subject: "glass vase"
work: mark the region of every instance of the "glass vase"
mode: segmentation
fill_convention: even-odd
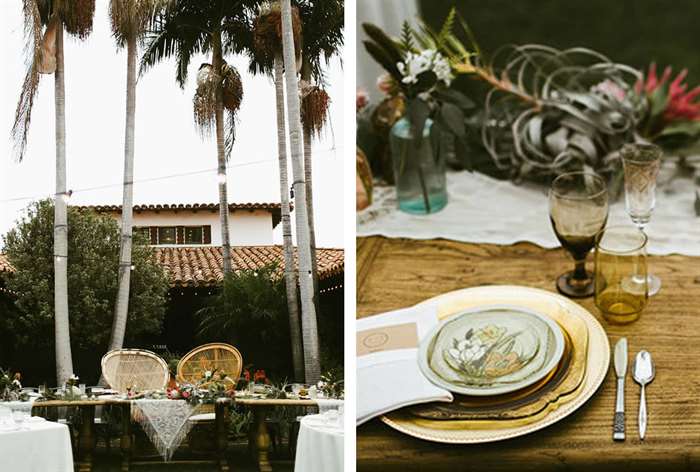
[[[404,116],[391,128],[390,142],[399,210],[413,214],[427,214],[434,213],[444,208],[447,203],[446,178],[445,163],[441,153],[435,153],[431,143],[430,134],[433,122],[429,119],[425,122],[422,139],[418,140],[413,135],[409,120]]]

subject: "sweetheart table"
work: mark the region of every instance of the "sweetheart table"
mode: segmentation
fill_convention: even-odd
[[[688,471],[700,469],[700,371],[697,367],[697,352],[700,335],[700,257],[670,255],[649,257],[649,268],[662,279],[662,289],[650,302],[638,322],[625,326],[612,326],[606,323],[590,298],[577,301],[600,321],[612,346],[622,335],[628,338],[630,358],[642,348],[650,351],[656,362],[656,377],[646,390],[649,421],[645,441],[638,439],[637,419],[639,388],[628,375],[625,392],[627,438],[626,442],[612,442],[612,426],[615,403],[615,376],[611,369],[597,393],[573,415],[530,435],[504,441],[470,446],[441,444],[413,438],[398,432],[376,419],[357,428],[357,471],[461,470],[480,471],[541,471],[558,470],[603,472],[609,470],[657,471],[661,470]],[[555,291],[555,278],[572,264],[562,249],[542,249],[530,243],[507,245],[465,243],[446,240],[416,240],[369,237],[357,239],[357,317],[364,317],[412,305],[442,293],[473,286],[515,284]]]

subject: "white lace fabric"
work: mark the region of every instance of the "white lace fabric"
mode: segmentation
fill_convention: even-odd
[[[143,399],[132,401],[132,414],[134,421],[138,422],[164,460],[169,461],[174,453],[190,431],[194,423],[187,420],[199,410],[199,405],[192,405],[184,400],[153,400]]]
[[[357,214],[357,236],[371,236],[378,235],[395,238],[427,239],[442,238],[464,242],[508,245],[524,241],[533,243],[545,248],[554,248],[559,246],[549,220],[547,191],[546,187],[529,184],[516,185],[511,182],[494,179],[479,173],[464,172],[448,172],[448,204],[443,210],[431,215],[411,215],[398,210],[394,187],[381,186],[375,187],[373,204]],[[656,255],[680,254],[700,257],[700,217],[695,215],[694,204],[696,187],[690,178],[676,178],[669,183],[658,187],[656,206],[646,231],[649,237],[648,253]],[[632,223],[625,209],[624,196],[611,204],[608,225],[623,225]]]

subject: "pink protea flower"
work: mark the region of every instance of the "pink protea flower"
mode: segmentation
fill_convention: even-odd
[[[369,97],[368,93],[364,89],[358,88],[356,92],[356,112],[361,111],[369,102]]]
[[[665,122],[678,121],[700,121],[700,101],[696,100],[700,95],[700,86],[695,87],[690,91],[686,93],[687,84],[682,83],[687,75],[687,69],[683,69],[668,86],[668,91],[666,99],[666,105],[662,117]],[[672,70],[670,66],[667,66],[660,78],[657,77],[656,64],[652,62],[646,77],[636,83],[635,89],[638,94],[644,93],[651,96],[657,89],[665,86],[671,76]]]

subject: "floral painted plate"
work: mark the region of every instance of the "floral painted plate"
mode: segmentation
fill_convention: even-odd
[[[564,351],[565,343],[562,331],[557,323],[545,315],[519,307],[504,305],[495,305],[461,312],[441,322],[422,342],[419,351],[419,362],[421,369],[430,381],[441,387],[453,392],[468,395],[483,396],[504,394],[524,388],[542,379],[558,365]]]

